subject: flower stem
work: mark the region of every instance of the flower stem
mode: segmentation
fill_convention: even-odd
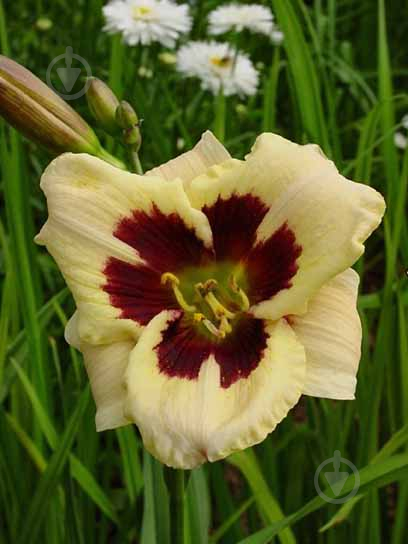
[[[140,175],[144,174],[143,168],[141,164],[138,152],[133,150],[130,150],[130,160],[132,171]]]
[[[222,144],[225,138],[225,131],[226,109],[226,98],[221,87],[219,93],[216,98],[215,103],[215,111],[214,132],[215,136],[219,139]]]
[[[171,538],[170,542],[173,544],[184,544],[184,509],[185,487],[185,470],[166,468],[166,479],[169,493],[171,524]]]
[[[119,159],[111,154],[103,148],[101,147],[96,156],[101,159],[116,167],[124,170],[126,167],[124,163]]]

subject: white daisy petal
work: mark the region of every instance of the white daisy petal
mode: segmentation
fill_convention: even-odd
[[[284,34],[279,28],[275,26],[271,33],[270,37],[271,41],[273,44],[278,46],[282,44],[284,39]]]
[[[209,90],[216,95],[221,92],[227,96],[233,95],[250,96],[256,93],[258,85],[259,75],[253,64],[247,55],[236,51],[228,43],[193,41],[181,47],[177,54],[177,70],[186,77],[195,77],[201,80],[202,89]]]
[[[239,32],[245,29],[258,33],[269,35],[273,27],[273,15],[269,9],[261,5],[241,4],[231,3],[231,4],[220,6],[210,13],[209,18],[209,33],[215,35],[219,35],[229,31],[235,31]]]
[[[401,122],[402,127],[408,130],[408,114],[406,114],[402,117]]]
[[[178,37],[190,31],[192,24],[188,4],[179,5],[171,0],[113,0],[104,6],[103,11],[106,21],[104,30],[110,33],[121,33],[125,42],[130,46],[134,46],[138,44],[149,45],[154,42],[158,42],[166,47],[173,48]]]
[[[408,144],[408,138],[401,132],[396,132],[394,135],[394,145],[400,149],[406,149],[406,148]]]

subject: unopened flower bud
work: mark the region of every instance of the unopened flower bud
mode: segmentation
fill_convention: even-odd
[[[141,143],[141,137],[140,130],[137,128],[132,128],[128,129],[125,129],[123,135],[123,143],[127,146],[131,147],[137,151],[140,149]]]
[[[175,54],[168,52],[163,52],[158,55],[159,60],[164,64],[168,65],[172,65],[176,64],[177,60],[177,56]]]
[[[116,119],[116,111],[119,105],[119,101],[112,91],[104,82],[97,78],[92,77],[88,79],[89,85],[86,95],[88,106],[93,116],[104,130],[112,135],[116,135],[119,129]]]
[[[137,152],[140,148],[142,141],[138,117],[132,106],[127,101],[121,101],[116,111],[116,122],[123,130],[123,144]]]
[[[41,17],[36,21],[35,25],[36,29],[40,31],[45,32],[49,30],[53,27],[53,21],[50,19],[46,17]]]
[[[0,55],[0,113],[10,124],[27,137],[37,143],[41,144],[53,153],[59,153],[68,151],[89,153],[97,156],[101,148],[100,143],[90,126],[64,101],[38,78],[27,69],[10,59]]]
[[[132,106],[126,101],[121,101],[116,111],[116,121],[119,126],[123,129],[127,129],[138,125],[139,121],[138,117]]]

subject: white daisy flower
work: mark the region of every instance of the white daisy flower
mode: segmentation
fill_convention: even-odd
[[[271,10],[261,5],[241,4],[232,3],[227,5],[218,7],[209,14],[209,34],[218,35],[233,30],[239,32],[245,29],[255,32],[270,35],[273,28],[273,16]]]
[[[154,42],[158,42],[167,47],[174,47],[176,41],[180,35],[190,32],[192,22],[187,4],[179,5],[171,0],[113,0],[104,6],[103,11],[106,21],[104,30],[110,33],[122,33],[124,41],[131,46],[139,44],[148,45]]]
[[[402,117],[401,122],[402,127],[408,130],[408,114],[406,114]]]
[[[180,73],[188,77],[196,77],[200,79],[202,88],[210,91],[216,95],[221,91],[227,96],[236,94],[242,96],[255,94],[257,89],[259,77],[258,72],[247,55],[236,51],[228,43],[193,41],[181,47],[177,54],[177,68]]]
[[[275,25],[271,33],[270,37],[271,41],[273,44],[278,46],[281,45],[284,39],[284,33]]]
[[[396,132],[394,135],[394,145],[400,149],[406,149],[408,145],[408,139],[406,135],[401,132]]]

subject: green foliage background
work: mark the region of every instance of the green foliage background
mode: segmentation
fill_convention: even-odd
[[[186,543],[339,543],[402,544],[408,541],[408,397],[407,288],[408,238],[406,202],[408,154],[394,148],[393,136],[402,115],[408,111],[408,82],[407,0],[313,0],[273,0],[271,6],[286,38],[282,48],[271,47],[265,39],[250,35],[243,43],[253,59],[264,63],[260,93],[246,102],[233,97],[220,104],[191,80],[183,80],[156,59],[161,48],[129,49],[102,32],[101,0],[0,0],[0,50],[26,66],[43,79],[50,61],[69,45],[92,65],[93,74],[109,82],[119,97],[130,100],[144,119],[142,160],[146,169],[178,154],[177,141],[182,137],[188,149],[206,128],[213,127],[234,156],[242,157],[249,149],[258,133],[270,129],[298,142],[317,142],[347,176],[372,185],[384,194],[389,208],[382,228],[369,240],[364,258],[356,266],[363,279],[359,304],[364,331],[363,350],[356,401],[341,402],[304,398],[265,443],[222,462],[193,471],[186,499]],[[45,202],[37,183],[50,156],[0,123],[1,220],[0,225],[0,543],[120,543],[165,544],[170,542],[168,499],[161,466],[144,452],[135,427],[97,435],[94,429],[94,409],[80,355],[65,344],[62,330],[73,309],[73,302],[52,259],[31,241],[46,217]],[[337,449],[360,468],[361,494],[342,506],[331,505],[318,498],[312,481],[317,466]],[[194,2],[194,37],[204,37],[206,13],[221,2],[214,0]],[[137,76],[140,64],[151,67],[155,77],[145,80]],[[46,16],[53,24],[48,30],[39,30],[38,19]],[[89,120],[83,98],[72,105]],[[116,150],[113,140],[104,140],[111,152]]]

